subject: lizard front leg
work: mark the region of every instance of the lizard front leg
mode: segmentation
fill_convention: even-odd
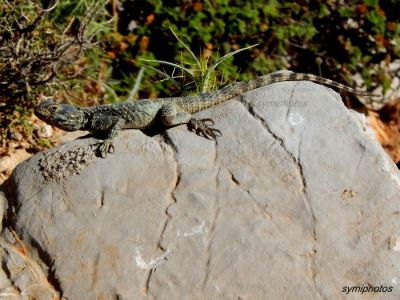
[[[113,116],[109,116],[105,117],[101,115],[95,115],[91,121],[91,127],[97,131],[103,131],[107,133],[106,138],[102,141],[96,144],[98,146],[98,150],[101,157],[105,158],[108,153],[113,153],[114,151],[113,140],[120,132],[125,123],[125,120],[119,117]]]
[[[191,114],[184,111],[179,111],[176,105],[172,103],[162,105],[164,106],[161,109],[161,120],[164,125],[169,126],[173,126],[181,124],[188,124],[190,130],[195,131],[199,135],[204,137],[208,139],[216,139],[217,135],[221,136],[221,132],[217,129],[211,127],[215,123],[210,119],[200,119],[194,118]]]

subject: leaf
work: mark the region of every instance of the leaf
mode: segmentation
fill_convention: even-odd
[[[141,67],[138,73],[134,86],[130,92],[128,97],[128,101],[131,101],[135,99],[139,90],[140,86],[141,83],[143,78],[144,70],[145,67]]]
[[[202,92],[206,92],[207,86],[208,86],[208,82],[210,79],[212,73],[218,65],[222,63],[222,62],[238,53],[249,49],[259,45],[260,44],[255,44],[250,46],[236,50],[225,55],[220,58],[209,68],[208,69],[205,77],[203,83],[202,88]]]
[[[144,67],[154,71],[159,74],[165,77],[166,77],[166,79],[170,80],[177,88],[181,88],[180,87],[179,83],[175,80],[171,76],[166,73],[151,66],[147,66],[149,65],[145,66]]]
[[[195,75],[192,72],[192,71],[180,65],[166,61],[162,60],[156,60],[142,59],[138,59],[143,61],[156,63],[168,65],[181,70],[187,74],[188,74],[190,78],[195,79]]]
[[[171,27],[169,27],[171,31],[180,44],[187,50],[194,59],[196,62],[200,70],[201,66],[200,63],[198,59],[195,54],[191,51],[190,47],[181,40]]]

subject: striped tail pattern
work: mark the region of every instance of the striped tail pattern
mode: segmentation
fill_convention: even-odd
[[[197,96],[189,97],[184,105],[184,109],[188,112],[193,113],[209,108],[238,96],[248,91],[274,83],[288,81],[309,81],[332,87],[344,92],[367,97],[380,97],[380,95],[376,95],[368,92],[355,89],[329,79],[311,74],[303,73],[293,73],[274,73],[262,76],[246,82],[240,82],[213,92],[204,93]]]

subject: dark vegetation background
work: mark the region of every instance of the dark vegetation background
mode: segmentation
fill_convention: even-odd
[[[111,0],[15,1],[0,0],[0,157],[9,155],[21,147],[31,154],[57,143],[52,134],[42,134],[43,124],[32,116],[32,108],[44,96],[53,96],[62,101],[88,106],[129,99],[135,84],[139,87],[137,98],[148,98],[190,94],[194,91],[192,79],[181,74],[176,68],[143,60],[163,60],[179,64],[190,69],[194,67],[195,61],[173,33],[186,43],[204,65],[230,52],[256,44],[257,46],[230,57],[216,69],[214,89],[229,82],[246,80],[282,69],[316,74],[353,86],[381,92],[388,90],[395,77],[400,77],[393,63],[400,55],[400,0],[323,1],[315,0],[284,1],[232,0]],[[380,140],[395,160],[400,160],[399,115],[399,104],[387,104],[377,113],[354,98],[346,98],[346,104],[368,114]],[[139,83],[136,76],[142,66],[147,66]],[[174,81],[166,79],[163,73],[174,77]]]

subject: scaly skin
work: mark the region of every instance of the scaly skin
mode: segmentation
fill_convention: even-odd
[[[277,82],[290,81],[311,81],[336,88],[341,91],[364,96],[377,96],[366,92],[357,90],[325,78],[310,74],[298,73],[273,73],[245,82],[238,83],[213,92],[204,93],[197,96],[151,99],[144,99],[132,102],[125,102],[101,105],[94,107],[86,108],[65,104],[60,104],[48,99],[40,103],[35,110],[35,114],[44,121],[52,125],[67,131],[86,130],[93,132],[104,132],[107,136],[105,140],[100,142],[98,149],[102,158],[114,151],[113,140],[121,130],[126,128],[143,129],[159,122],[166,126],[173,126],[181,124],[187,124],[199,134],[209,139],[214,139],[222,133],[217,129],[211,127],[215,123],[210,119],[196,119],[191,115],[229,100],[251,90]]]

